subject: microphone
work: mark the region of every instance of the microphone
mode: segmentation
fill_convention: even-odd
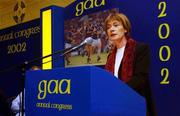
[[[88,38],[84,38],[86,39],[78,45],[73,47],[62,54],[61,56],[63,56],[81,47],[85,45],[86,44],[91,44],[93,42],[93,38],[91,37],[86,37]]]
[[[15,69],[13,68],[21,67],[21,68],[28,65],[36,62],[48,57],[55,55],[62,54],[59,56],[64,56],[64,55],[73,51],[85,45],[86,44],[91,44],[93,42],[93,38],[91,37],[86,37],[88,38],[84,38],[86,39],[78,45],[73,47],[70,47],[66,49],[61,50],[51,54],[41,57],[36,58],[28,61],[22,62],[24,63],[17,64],[13,66],[8,66],[8,67],[4,69],[0,69],[0,73],[6,72]],[[45,63],[47,63],[46,61]]]

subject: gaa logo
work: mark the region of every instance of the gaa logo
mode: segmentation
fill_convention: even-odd
[[[14,14],[13,18],[16,23],[20,23],[24,20],[25,14],[25,4],[22,0],[18,0],[18,1],[14,7]]]

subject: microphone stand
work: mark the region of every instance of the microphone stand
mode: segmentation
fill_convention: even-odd
[[[22,93],[19,94],[20,104],[20,111],[22,112],[19,112],[19,116],[20,116],[21,113],[21,116],[24,116],[25,109],[24,108],[25,102],[24,104],[25,100],[24,102],[25,94],[25,88],[24,90],[25,86],[25,76],[26,68],[28,63],[26,62],[24,62],[21,66],[21,68],[22,80],[21,79],[22,83],[21,81],[22,85],[22,90],[23,88]]]

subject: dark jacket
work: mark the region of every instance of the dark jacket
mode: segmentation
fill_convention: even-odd
[[[129,86],[142,96],[145,97],[147,104],[147,116],[157,116],[156,112],[155,111],[155,106],[152,97],[149,78],[150,58],[150,51],[149,46],[143,43],[140,43],[135,41],[131,39],[129,39],[126,45],[123,58],[120,66],[118,74],[118,78],[123,81]],[[108,59],[105,68],[109,71],[113,73],[114,73],[115,56],[116,52],[116,48],[109,54]],[[124,73],[121,72],[126,72]],[[126,55],[127,54],[129,55]]]

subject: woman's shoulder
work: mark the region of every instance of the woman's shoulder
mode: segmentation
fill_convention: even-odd
[[[148,44],[146,43],[141,42],[137,42],[136,47],[135,54],[146,54],[150,52],[150,48]]]
[[[136,47],[137,50],[148,50],[149,48],[149,44],[142,42],[137,42]]]
[[[139,49],[149,49],[149,45],[146,43],[141,42],[137,42],[136,48]]]

